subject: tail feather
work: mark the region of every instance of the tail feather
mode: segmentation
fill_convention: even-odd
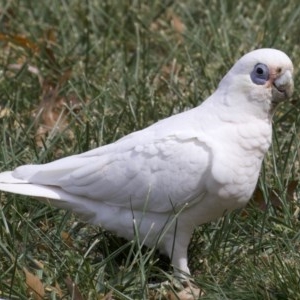
[[[92,223],[98,224],[97,213],[95,210],[95,206],[97,207],[94,202],[87,198],[71,194],[65,191],[58,187],[52,186],[45,186],[36,184],[26,183],[0,183],[0,191],[29,196],[36,198],[40,201],[49,204],[53,205],[59,208],[70,210],[76,213],[85,221]],[[10,179],[8,175],[5,179]],[[4,179],[1,176],[0,181]],[[97,204],[100,206],[100,203]]]
[[[27,180],[19,179],[13,176],[13,172],[11,171],[8,171],[0,173],[0,183],[9,183],[13,184],[28,183],[28,181]]]
[[[14,193],[24,195],[35,197],[40,197],[54,199],[60,200],[66,198],[67,193],[62,190],[62,189],[55,187],[45,186],[32,184],[24,183],[0,183],[0,190],[6,192]],[[68,198],[71,196],[67,197]]]

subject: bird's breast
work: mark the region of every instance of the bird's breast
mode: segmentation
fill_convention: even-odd
[[[222,204],[224,205],[226,210],[230,210],[242,207],[248,202],[256,186],[262,162],[265,155],[271,143],[271,125],[267,123],[257,124],[245,124],[242,126],[236,126],[227,131],[223,130],[225,133],[222,137],[222,147],[214,147],[213,152],[212,177],[209,183],[208,189],[222,200]]]

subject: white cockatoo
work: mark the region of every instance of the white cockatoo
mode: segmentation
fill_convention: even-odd
[[[40,198],[58,207],[71,210],[90,223],[97,224],[127,239],[133,239],[136,227],[141,240],[150,247],[158,245],[159,250],[170,257],[175,270],[183,274],[189,274],[187,255],[187,249],[194,227],[222,216],[228,212],[246,205],[255,188],[264,156],[270,146],[272,133],[272,115],[276,104],[291,96],[293,89],[293,65],[286,53],[273,49],[258,49],[247,54],[237,61],[221,81],[216,91],[198,107],[162,120],[142,130],[130,134],[111,144],[77,155],[64,158],[43,165],[25,165],[0,174],[0,190]]]

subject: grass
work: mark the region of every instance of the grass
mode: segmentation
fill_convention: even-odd
[[[298,190],[299,170],[299,91],[300,47],[299,6],[297,1],[242,2],[226,1],[104,1],[88,0],[37,2],[11,0],[2,3],[0,18],[0,127],[2,141],[0,147],[0,169],[4,171],[26,163],[42,163],[107,144],[131,132],[145,127],[162,118],[195,106],[211,94],[224,74],[241,55],[258,47],[272,47],[282,49],[292,58],[295,68],[295,92],[291,102],[280,106],[275,115],[273,144],[265,160],[259,182],[260,194],[253,199],[244,211],[232,213],[219,221],[196,228],[189,251],[190,266],[196,282],[206,292],[202,299],[300,299],[299,275],[300,271],[299,259],[300,235]],[[111,290],[115,299],[164,299],[158,290],[149,288],[148,283],[161,282],[170,278],[170,270],[153,249],[144,249],[138,239],[132,242],[123,241],[98,227],[86,224],[70,213],[47,206],[29,198],[1,193],[0,212],[0,296],[12,299],[41,299],[33,293],[28,294],[28,277],[24,268],[43,284],[46,299],[101,299]],[[59,126],[53,127],[55,120],[59,120]]]

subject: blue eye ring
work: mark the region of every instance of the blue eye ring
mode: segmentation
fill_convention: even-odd
[[[258,85],[264,85],[269,79],[269,71],[268,67],[265,64],[259,63],[257,64],[256,64],[253,70],[250,75],[252,82]]]

